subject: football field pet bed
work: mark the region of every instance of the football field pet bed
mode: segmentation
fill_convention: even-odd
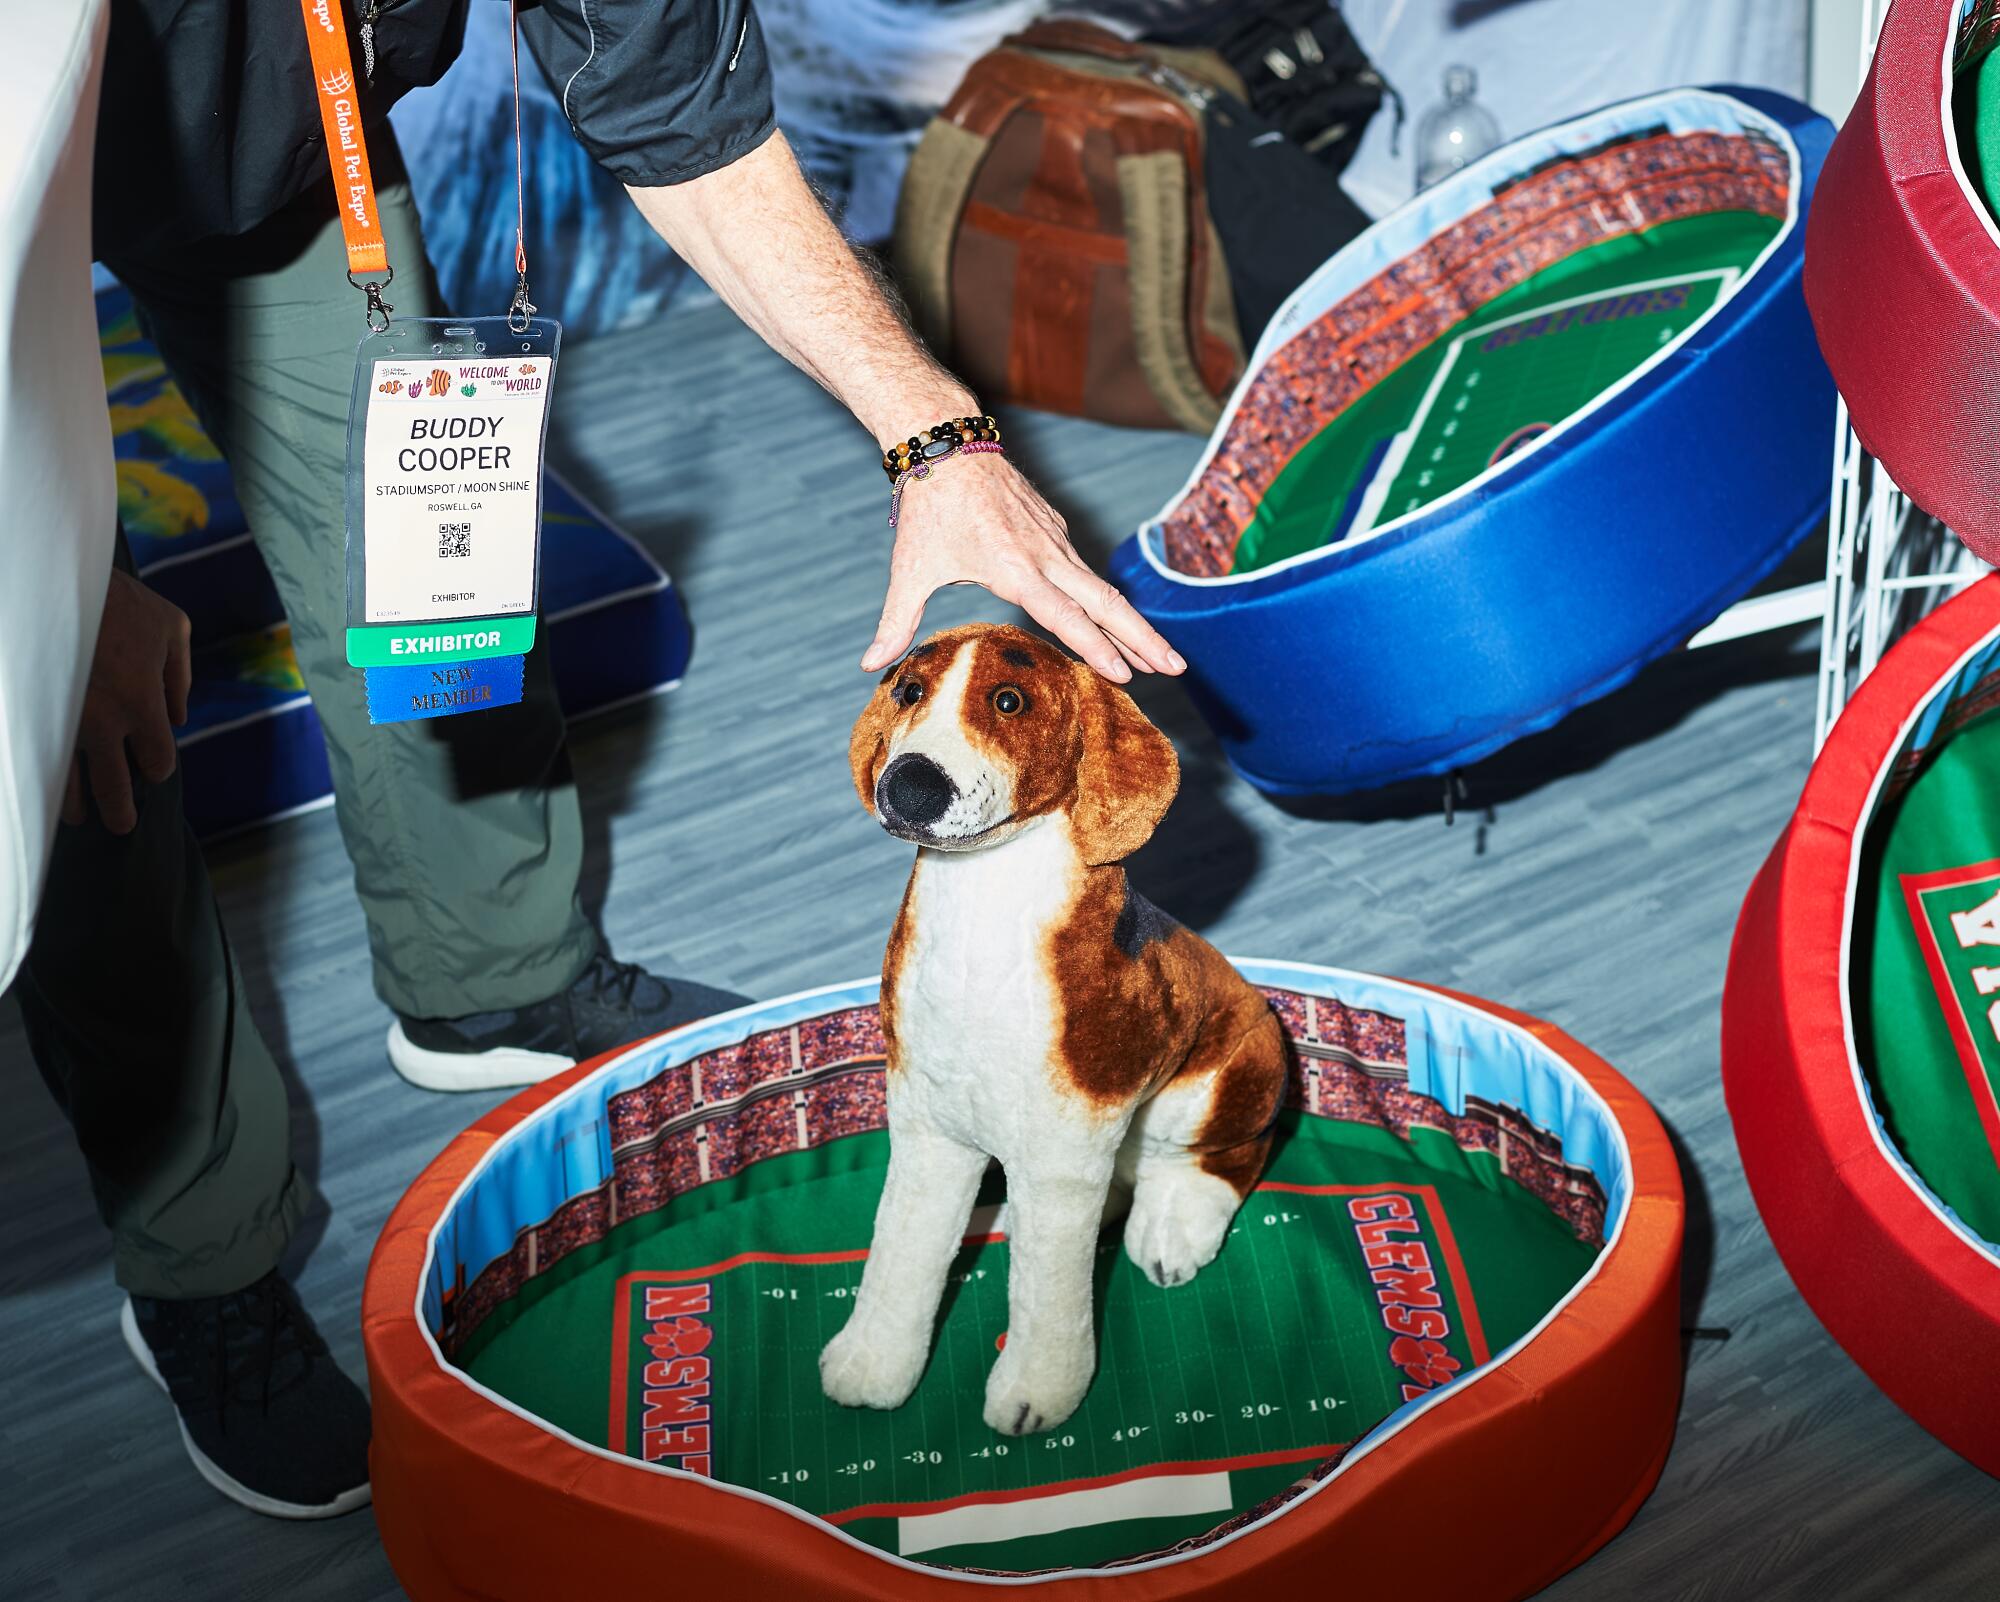
[[[2000,874],[2000,579],[1988,578],[1917,625],[1862,684],[1816,760],[1794,818],[1752,886],[1737,928],[1724,1000],[1723,1079],[1746,1174],[1775,1245],[1808,1304],[1865,1371],[1920,1424],[1989,1473],[2000,1474],[2000,1378],[1989,1359],[2000,1346]]]
[[[1832,129],[1805,106],[1767,91],[1688,89],[1621,103],[1513,142],[1427,191],[1333,256],[1290,299],[1264,335],[1193,477],[1161,514],[1114,553],[1114,578],[1189,662],[1188,686],[1236,768],[1269,793],[1340,793],[1464,766],[1626,682],[1646,662],[1681,644],[1762,579],[1825,514],[1834,396],[1800,293],[1801,224]]]
[[[1099,1245],[1099,1371],[1079,1411],[1050,1433],[1003,1438],[981,1422],[984,1374],[1007,1323],[1005,1186],[991,1173],[952,1276],[931,1361],[911,1401],[893,1413],[838,1408],[823,1397],[816,1361],[858,1285],[887,1156],[882,1050],[874,979],[753,1006],[602,1058],[512,1099],[455,1140],[412,1185],[384,1228],[369,1272],[363,1318],[375,1416],[371,1479],[385,1549],[415,1602],[495,1602],[645,1594],[669,1576],[676,1594],[938,1599],[1002,1580],[1060,1597],[1239,1598],[1252,1595],[1395,1594],[1420,1564],[1426,1594],[1476,1600],[1525,1596],[1581,1561],[1622,1527],[1658,1479],[1679,1396],[1680,1177],[1659,1121],[1630,1084],[1558,1030],[1500,1007],[1411,984],[1300,964],[1241,962],[1270,997],[1297,1049],[1276,1154],[1213,1264],[1173,1290],[1152,1286],[1108,1232]]]
[[[1807,227],[1805,289],[1820,343],[1847,405],[1856,435],[1914,501],[1952,527],[1976,553],[1990,561],[2000,557],[2000,464],[1985,444],[2000,413],[2000,239],[1990,202],[2000,190],[2000,60],[1992,49],[2000,23],[1988,2],[1966,12],[1964,0],[1896,0],[1884,20],[1870,72],[1832,148]]]
[[[278,595],[251,536],[227,467],[140,329],[127,292],[111,287],[98,295],[100,341],[114,436],[120,514],[140,577],[189,615],[196,652],[188,723],[179,733],[186,813],[199,834],[210,835],[325,803],[332,786],[321,728],[296,663]],[[678,683],[691,651],[690,627],[670,579],[648,553],[550,472],[544,484],[541,604],[557,690],[567,717],[581,718]]]

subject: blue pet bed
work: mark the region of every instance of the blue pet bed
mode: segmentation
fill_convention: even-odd
[[[120,513],[140,576],[190,616],[195,646],[195,675],[187,724],[179,735],[186,812],[198,833],[212,835],[327,803],[331,781],[320,725],[293,654],[282,605],[252,540],[228,470],[138,327],[127,292],[114,286],[98,293],[100,337],[117,457]],[[670,579],[645,551],[550,473],[544,496],[542,601],[545,633],[559,697],[571,721],[674,686],[691,654],[690,628]]]
[[[1291,297],[1262,339],[1196,473],[1167,509],[1114,553],[1113,577],[1189,662],[1188,687],[1237,769],[1269,793],[1342,793],[1463,767],[1625,683],[1647,662],[1680,645],[1763,578],[1825,515],[1834,397],[1800,292],[1803,221],[1832,127],[1802,104],[1766,91],[1688,89],[1627,101],[1515,141],[1421,196],[1338,252]]]

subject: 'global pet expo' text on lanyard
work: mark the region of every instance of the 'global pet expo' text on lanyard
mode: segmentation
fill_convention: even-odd
[[[365,296],[366,332],[358,347],[350,415],[346,488],[347,660],[364,671],[370,722],[406,722],[520,702],[525,658],[535,639],[544,442],[560,326],[537,315],[528,295],[517,32],[514,36],[517,284],[511,307],[502,317],[396,319],[384,293],[394,281],[371,172],[341,0],[300,0],[351,281]],[[370,72],[374,41],[363,32]]]

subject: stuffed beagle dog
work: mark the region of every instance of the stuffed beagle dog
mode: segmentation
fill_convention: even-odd
[[[848,1322],[819,1359],[824,1393],[840,1404],[894,1409],[909,1397],[925,1367],[942,1290],[990,1158],[1002,1162],[1008,1183],[1009,1331],[986,1386],[985,1422],[1010,1436],[1056,1427],[1080,1404],[1095,1371],[1092,1267],[1099,1227],[1126,1209],[1125,1251],[1156,1285],[1179,1285],[1212,1260],[1266,1159],[1287,1069],[1282,1029],[1264,999],[1217,951],[1134,892],[1120,863],[1151,835],[1179,786],[1175,750],[1125,693],[1041,639],[1013,626],[975,625],[935,635],[888,672],[853,729],[850,756],[859,797],[886,830],[920,848],[885,955],[881,992],[891,1157],[863,1279]]]

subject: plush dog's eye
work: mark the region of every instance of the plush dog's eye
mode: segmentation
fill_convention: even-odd
[[[913,706],[921,700],[924,693],[923,686],[915,681],[908,681],[901,686],[896,693],[896,698],[903,706]]]
[[[1025,710],[1027,703],[1023,693],[1009,684],[1001,687],[993,693],[992,704],[996,712],[1003,716],[1012,717]]]

